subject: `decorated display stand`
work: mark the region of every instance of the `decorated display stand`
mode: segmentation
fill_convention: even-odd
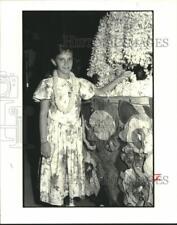
[[[84,102],[82,107],[85,150],[89,153],[90,158],[94,165],[93,170],[98,179],[97,194],[101,189],[106,193],[108,201],[105,206],[153,206],[153,184],[152,180],[153,174],[153,125],[152,70],[152,16],[151,12],[111,12],[104,17],[100,22],[97,34],[93,44],[92,56],[90,62],[90,66],[88,70],[88,76],[92,77],[96,74],[98,78],[97,86],[102,87],[122,74],[127,71],[132,71],[132,75],[123,79],[116,85],[114,89],[102,96],[95,96],[92,100]],[[135,40],[141,42],[142,46],[132,44]]]

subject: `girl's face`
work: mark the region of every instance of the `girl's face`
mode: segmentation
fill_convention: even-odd
[[[56,56],[55,60],[52,60],[53,64],[56,66],[57,66],[58,71],[63,74],[66,75],[68,75],[70,72],[72,68],[73,62],[73,56],[71,52],[69,51],[63,51],[62,53]]]

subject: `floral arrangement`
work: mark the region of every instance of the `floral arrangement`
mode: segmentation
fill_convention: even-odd
[[[121,154],[121,158],[123,162],[124,161],[128,168],[125,172],[121,172],[121,175],[119,181],[119,186],[124,194],[124,204],[128,206],[128,205],[135,206],[151,206],[153,203],[152,181],[150,180],[153,175],[153,166],[152,147],[153,149],[152,142],[152,120],[148,116],[144,116],[140,115],[135,115],[131,117],[125,125],[123,130],[119,133],[119,137],[127,144],[122,148]]]
[[[136,79],[136,75],[132,73],[132,75],[130,78],[126,78],[119,84],[117,84],[115,88],[109,92],[107,92],[107,96],[111,97],[112,96],[130,96],[139,97],[141,96],[152,97],[152,89],[153,91],[152,84],[153,84],[152,80],[152,76],[148,76],[145,80],[138,80]]]
[[[139,64],[147,70],[148,66],[152,64],[152,12],[130,12],[127,14],[125,14],[126,19],[125,20],[125,33],[124,46],[123,53],[125,61],[127,61],[128,65],[129,68],[133,68],[135,65]]]
[[[136,171],[131,168],[129,170],[128,168],[125,172],[121,172],[119,181],[119,185],[123,192],[125,193],[124,198],[124,204],[127,206],[151,206],[152,204],[152,200],[151,196],[152,192],[152,187],[150,181],[147,176],[143,173],[139,171]]]
[[[131,76],[127,77],[117,84],[113,90],[106,93],[108,97],[115,96],[152,97],[152,70],[153,66],[152,53],[152,12],[136,11],[119,11],[117,12],[111,12],[101,19],[95,39],[94,38],[90,63],[87,74],[88,77],[98,76],[97,86],[102,87],[119,77],[122,77],[124,72],[128,71],[132,71]],[[118,183],[124,195],[124,202],[125,206],[151,206],[153,203],[153,185],[150,179],[153,175],[152,132],[152,119],[148,117],[141,105],[133,105],[139,114],[131,116],[125,125],[124,123],[119,134],[116,133],[111,119],[102,115],[102,109],[101,114],[95,113],[89,122],[92,129],[96,137],[100,140],[107,141],[106,149],[113,153],[119,148],[118,137],[126,144],[121,150],[120,157],[127,167],[125,171],[121,173]]]
[[[122,71],[131,70],[133,71],[136,66],[139,65],[144,69],[146,76],[151,75],[152,71],[152,12],[109,12],[105,17],[101,19],[97,34],[93,42],[92,55],[91,54],[90,64],[87,75],[91,77],[94,75],[98,75],[99,79],[97,86],[101,87],[108,83],[120,75]]]
[[[110,137],[111,136],[115,133],[116,129],[115,121],[114,120],[111,115],[107,112],[103,110],[95,110],[90,117],[89,122],[90,125],[93,130],[94,133],[99,140],[103,140],[107,141]]]

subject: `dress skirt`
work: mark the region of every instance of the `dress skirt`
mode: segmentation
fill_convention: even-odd
[[[82,128],[80,120],[74,123],[67,123],[63,124],[48,117],[48,135],[47,139],[51,147],[51,154],[50,158],[46,158],[42,157],[41,165],[40,184],[40,197],[41,201],[51,204],[56,205],[63,205],[64,199],[68,194],[72,198],[77,197],[81,197],[85,196],[85,171],[83,155]]]

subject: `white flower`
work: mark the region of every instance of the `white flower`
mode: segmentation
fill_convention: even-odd
[[[120,65],[125,65],[132,69],[138,64],[145,68],[147,68],[149,64],[152,64],[152,13],[150,12],[110,12],[101,20],[98,28],[98,32],[93,43],[93,47],[90,62],[90,64],[87,75],[91,77],[96,73],[99,77],[98,86],[103,86],[112,80],[113,74],[116,69],[117,65],[119,70],[121,70]],[[148,76],[152,71],[146,71]],[[108,77],[111,76],[111,79]]]

